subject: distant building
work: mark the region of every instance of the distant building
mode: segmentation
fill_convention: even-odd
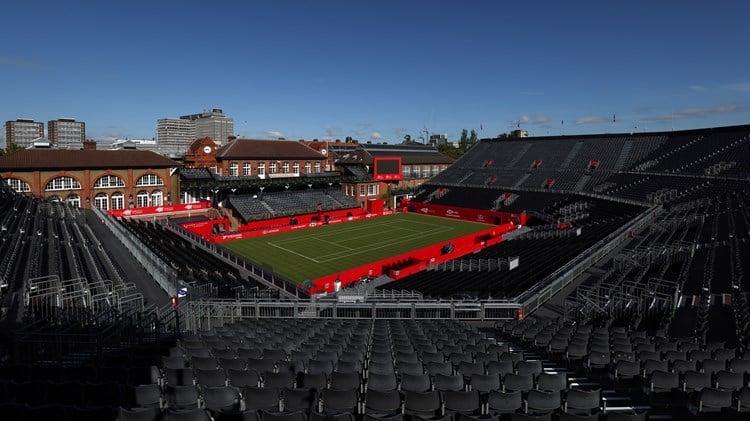
[[[195,139],[209,137],[220,146],[226,143],[234,136],[233,119],[225,116],[222,109],[217,108],[207,112],[182,116],[178,119],[170,118],[158,119],[157,124],[157,143],[159,152],[165,155],[181,156],[185,154],[189,146]]]
[[[364,203],[369,199],[386,195],[394,189],[406,189],[416,187],[448,168],[454,162],[453,158],[443,155],[435,147],[426,145],[399,145],[359,144],[355,150],[344,153],[335,160],[336,168],[341,170],[344,180],[342,184],[344,193],[359,202]],[[377,180],[374,176],[374,161],[378,158],[401,158],[401,176],[393,181],[385,181]]]
[[[85,132],[85,123],[76,121],[70,118],[64,118],[47,122],[48,139],[59,149],[69,149],[78,150],[83,147],[83,143],[86,139]]]
[[[35,140],[44,136],[44,122],[36,122],[31,119],[17,119],[14,121],[7,121],[4,126],[5,134],[5,146],[15,145],[23,147],[31,146]]]
[[[517,130],[513,130],[510,134],[509,137],[514,138],[525,138],[529,136],[527,130],[523,129],[515,129]]]
[[[211,111],[198,114],[193,114],[179,117],[181,119],[195,121],[195,138],[209,137],[215,141],[219,147],[224,145],[234,136],[233,119],[225,116],[222,109],[216,108]]]
[[[170,118],[165,118],[157,120],[157,127],[156,140],[159,153],[166,155],[183,155],[190,144],[196,137],[195,121]]]
[[[429,138],[429,143],[432,145],[438,146],[439,145],[443,145],[448,143],[448,135],[446,134],[431,134]]]
[[[338,156],[356,149],[358,145],[358,141],[354,140],[340,141],[307,141],[301,140],[302,143],[317,151],[322,155],[326,157],[326,161],[324,171],[333,171],[335,166],[335,161]]]
[[[152,139],[117,139],[108,147],[113,150],[130,149],[145,150],[149,150],[157,152],[157,145],[156,140]]]

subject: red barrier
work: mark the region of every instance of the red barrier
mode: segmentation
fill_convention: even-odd
[[[228,219],[224,218],[225,219],[206,220],[197,222],[193,222],[185,223],[181,224],[182,227],[196,234],[204,237],[212,235],[214,226],[218,224],[222,226],[224,232],[229,231],[230,227],[230,223]]]
[[[279,218],[284,221],[286,225],[269,226],[266,228],[257,228],[251,231],[242,231],[230,234],[220,234],[203,237],[208,241],[214,243],[218,243],[266,235],[319,227],[326,224],[321,221],[314,222],[300,223],[293,225],[289,224],[290,218]],[[345,222],[355,221],[364,219],[389,215],[393,214],[393,211],[384,211],[379,214],[373,214],[361,213],[357,215],[333,217],[329,217],[328,224],[335,224]],[[305,219],[309,220],[311,215],[315,216],[319,214],[309,214]],[[327,211],[324,215],[330,215]]]
[[[196,202],[198,203],[182,204],[146,207],[125,209],[119,209],[109,210],[108,214],[114,217],[122,217],[143,216],[160,215],[173,213],[194,211],[203,210],[211,208],[210,202]]]
[[[268,219],[256,221],[252,221],[239,227],[237,230],[243,232],[282,226],[289,225],[292,218],[296,219],[299,224],[308,224],[312,222],[324,222],[320,220],[313,221],[314,218],[320,219],[327,215],[331,219],[342,219],[349,216],[365,215],[368,212],[358,207],[347,209],[312,213]]]
[[[522,225],[526,225],[528,216],[526,213],[515,213],[474,209],[461,207],[440,205],[431,203],[413,202],[407,202],[402,205],[407,207],[414,212],[434,216],[445,217],[453,219],[458,219],[475,222],[490,223],[495,224],[512,222]]]
[[[368,199],[366,203],[366,207],[367,211],[371,213],[375,213],[382,212],[384,209],[384,200],[382,199]]]
[[[436,265],[452,259],[458,258],[498,243],[502,241],[502,235],[519,227],[511,223],[507,223],[462,237],[446,241],[372,263],[319,278],[312,281],[313,286],[309,291],[313,293],[334,292],[334,283],[338,279],[343,287],[367,277],[376,277],[384,274],[383,271],[401,261],[407,261],[411,259],[417,263],[397,270],[391,270],[386,274],[395,279],[399,279],[425,269],[429,266]],[[454,247],[453,251],[443,254],[443,247],[450,242]]]

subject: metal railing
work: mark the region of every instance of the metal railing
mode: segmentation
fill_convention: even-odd
[[[148,272],[165,292],[170,296],[176,295],[179,288],[177,274],[173,268],[151,252],[150,249],[112,217],[106,214],[94,206],[92,210],[107,228],[112,232],[115,237],[119,239],[128,250]]]
[[[170,223],[165,223],[164,227],[190,241],[197,247],[200,247],[239,269],[247,272],[251,275],[253,279],[261,283],[277,289],[288,298],[308,298],[309,294],[297,287],[295,283],[282,276],[277,274],[270,270],[254,264],[243,257],[213,243],[207,241],[203,238],[176,224]]]
[[[594,264],[611,252],[626,240],[628,232],[632,230],[638,231],[642,227],[654,220],[657,211],[662,207],[656,206],[645,211],[635,219],[621,227],[593,245],[583,252],[536,284],[538,287],[530,290],[517,297],[515,301],[522,303],[523,313],[529,314],[541,306],[548,300],[564,288]]]
[[[185,327],[188,332],[205,331],[244,319],[277,318],[323,318],[346,319],[450,319],[470,321],[488,321],[516,319],[521,304],[507,301],[426,301],[392,302],[342,303],[334,301],[323,301],[301,300],[287,302],[271,301],[229,300],[202,300],[188,302],[181,310],[182,317],[185,321]]]

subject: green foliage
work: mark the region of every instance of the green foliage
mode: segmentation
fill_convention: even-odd
[[[452,158],[457,159],[462,156],[465,152],[465,150],[461,148],[457,148],[450,144],[442,144],[437,146],[438,151],[443,154]]]
[[[465,152],[472,148],[472,147],[478,143],[478,134],[473,128],[470,132],[466,129],[462,129],[461,135],[459,141],[459,149]]]
[[[25,148],[16,144],[10,144],[4,149],[0,149],[0,156],[10,154],[14,152]]]
[[[461,135],[459,141],[459,148],[465,151],[466,150],[468,149],[467,146],[469,142],[468,130],[466,129],[462,129]]]

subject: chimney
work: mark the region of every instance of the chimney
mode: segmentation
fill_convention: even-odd
[[[83,142],[83,150],[96,150],[96,141],[92,140],[87,140]]]

